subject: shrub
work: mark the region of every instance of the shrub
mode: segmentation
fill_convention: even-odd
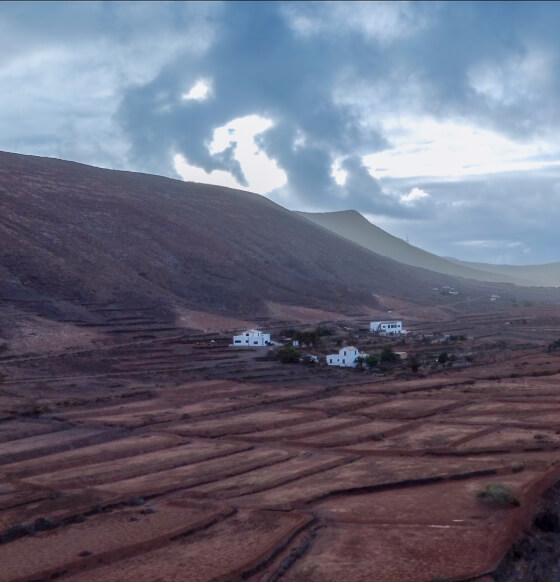
[[[365,358],[365,363],[367,367],[371,369],[371,368],[376,367],[379,363],[379,358],[377,355],[373,354],[368,354]]]
[[[550,345],[549,343],[548,350],[549,352],[556,349],[560,348],[560,339],[553,341]]]
[[[297,331],[293,336],[294,339],[299,341],[301,345],[315,345],[320,342],[320,336],[315,329],[308,331]]]
[[[494,484],[492,485],[488,485],[484,490],[477,493],[477,498],[486,503],[505,508],[510,507],[516,507],[521,505],[519,501],[508,487],[500,484]]]
[[[278,350],[276,355],[281,362],[286,363],[298,362],[300,357],[300,351],[296,348],[292,346],[283,346]]]
[[[400,360],[400,356],[394,352],[392,348],[390,346],[386,346],[382,351],[380,357],[380,362],[382,363],[386,363],[395,362],[399,360]]]
[[[447,352],[443,352],[439,354],[438,359],[437,358],[438,363],[443,364],[447,363],[449,359],[449,356]]]
[[[556,533],[560,532],[560,521],[559,516],[549,510],[545,510],[536,515],[533,523],[535,527],[544,532],[551,533]]]
[[[297,332],[298,331],[294,328],[283,328],[279,333],[280,337],[288,337],[290,338],[294,336]]]
[[[419,369],[421,364],[419,359],[416,355],[412,355],[408,360],[408,366],[410,367],[413,372],[417,372]]]

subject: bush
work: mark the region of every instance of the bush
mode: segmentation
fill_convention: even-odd
[[[419,359],[416,355],[412,355],[408,360],[408,365],[413,372],[417,372],[419,369],[421,364]]]
[[[372,368],[376,367],[379,363],[379,358],[377,355],[373,354],[368,354],[365,358],[365,363],[367,367],[371,369]]]
[[[293,336],[294,339],[299,341],[301,345],[315,345],[320,342],[320,336],[315,329],[310,331],[297,331]]]
[[[294,337],[294,336],[297,332],[298,331],[294,328],[283,328],[279,333],[280,337],[284,337],[289,338]]]
[[[380,357],[380,362],[383,363],[388,363],[395,362],[399,360],[400,360],[400,356],[394,352],[392,348],[390,346],[386,346],[382,351]]]
[[[286,363],[298,362],[300,357],[300,351],[296,348],[292,346],[282,346],[277,352],[277,357],[281,362]]]
[[[544,532],[551,533],[556,533],[560,532],[560,521],[559,516],[549,510],[545,510],[536,515],[533,523],[535,527]]]
[[[560,348],[560,339],[553,341],[550,345],[549,343],[548,350],[549,352],[556,349]]]
[[[508,487],[500,484],[488,485],[484,490],[477,493],[477,498],[486,503],[505,508],[521,506],[519,501]]]
[[[443,364],[447,363],[449,359],[449,356],[447,352],[443,352],[439,354],[438,359],[437,358],[438,363]]]

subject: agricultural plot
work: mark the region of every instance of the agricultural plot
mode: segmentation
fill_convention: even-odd
[[[465,317],[450,312],[440,330],[473,330],[460,349],[483,357],[481,365],[426,369],[415,375],[404,367],[386,373],[281,364],[254,350],[230,350],[222,337],[213,345],[209,337],[156,321],[144,311],[115,311],[95,328],[118,338],[116,345],[10,359],[0,398],[0,582],[56,579],[62,582],[172,581],[327,582],[430,582],[435,579],[459,580],[494,572],[504,555],[533,519],[540,496],[560,478],[558,459],[560,416],[558,355],[520,346],[513,361],[487,347],[488,338],[476,329],[486,317],[483,313]],[[498,342],[521,333],[520,329],[504,331],[505,314],[492,320]],[[510,501],[479,496],[491,487],[506,488]]]

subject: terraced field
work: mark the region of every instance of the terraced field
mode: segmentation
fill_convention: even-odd
[[[118,331],[119,341],[89,349],[6,356],[0,361],[6,376],[0,386],[0,561],[0,581],[118,581],[122,580],[295,582],[308,581],[428,582],[435,580],[499,579],[496,570],[508,550],[530,524],[542,495],[560,479],[560,359],[542,349],[543,336],[530,348],[520,347],[506,364],[496,355],[477,366],[450,368],[434,374],[385,374],[288,365],[264,358],[262,351],[230,348],[226,336],[194,334],[182,328],[151,323],[147,315],[112,314],[104,332]],[[507,487],[520,505],[483,502],[477,495],[491,485]],[[494,324],[495,335],[509,332],[507,313],[464,344],[472,350]],[[468,324],[463,316],[445,324],[456,330],[480,324],[474,315]],[[560,336],[560,326],[549,320],[550,336]],[[525,575],[521,562],[512,575]]]

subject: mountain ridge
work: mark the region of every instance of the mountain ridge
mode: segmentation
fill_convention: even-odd
[[[544,267],[539,269],[504,266],[495,270],[493,265],[462,261],[439,256],[414,246],[399,238],[394,236],[368,221],[365,217],[355,210],[346,210],[334,212],[314,213],[299,212],[300,215],[317,224],[372,251],[409,265],[413,265],[440,273],[480,281],[515,284],[519,286],[542,286],[544,281],[553,286],[560,286],[560,263],[552,263],[558,266],[558,276],[547,276],[545,271],[546,265],[534,267]]]

